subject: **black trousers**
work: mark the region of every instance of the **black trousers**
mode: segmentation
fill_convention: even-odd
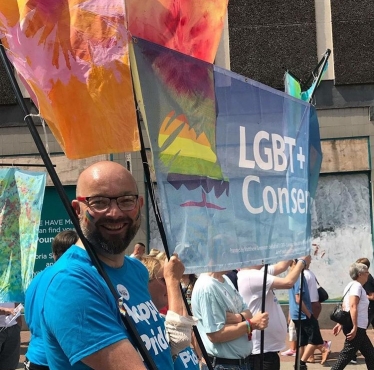
[[[345,340],[343,349],[342,349],[336,362],[332,367],[331,370],[343,370],[356,355],[357,351],[360,351],[363,356],[364,356],[367,367],[368,370],[374,370],[374,348],[368,336],[367,337],[366,329],[358,328],[355,338],[351,341]],[[343,328],[345,335],[350,332],[350,328]]]
[[[279,356],[277,352],[265,352],[264,355],[263,370],[280,370],[280,360]],[[250,362],[251,370],[260,370],[261,357],[260,353],[255,355],[250,355]]]

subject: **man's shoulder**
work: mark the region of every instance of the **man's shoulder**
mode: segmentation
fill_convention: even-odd
[[[139,260],[130,256],[125,256],[125,262],[124,262],[127,266],[126,270],[131,272],[133,273],[135,272],[140,274],[144,274],[148,275],[149,274],[147,269],[145,265]]]
[[[210,276],[206,274],[201,274],[196,281],[193,290],[193,294],[196,290],[196,292],[204,292],[211,291],[215,289],[215,280]]]

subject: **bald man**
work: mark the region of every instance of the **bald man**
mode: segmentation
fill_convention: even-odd
[[[93,265],[80,239],[51,268],[47,269],[39,290],[39,297],[44,303],[41,320],[43,335],[46,342],[46,351],[49,367],[56,370],[79,369],[132,370],[145,369],[145,365],[134,347],[129,334],[123,324],[119,314],[118,303]],[[149,277],[146,268],[136,259],[125,256],[125,251],[140,227],[143,199],[138,193],[137,185],[131,173],[118,163],[105,161],[92,165],[82,172],[77,182],[76,199],[71,202],[78,217],[83,234],[96,251],[114,287],[121,296],[123,307],[132,318],[141,337],[159,369],[173,369],[173,364],[163,322],[149,295],[148,288]],[[168,291],[179,290],[179,281],[172,277],[166,281]],[[170,262],[177,261],[176,257],[172,257]],[[173,263],[169,263],[170,269],[174,268]]]
[[[133,253],[129,256],[131,257],[139,259],[141,259],[141,258],[145,253],[146,248],[144,244],[140,242],[136,244],[135,244]]]

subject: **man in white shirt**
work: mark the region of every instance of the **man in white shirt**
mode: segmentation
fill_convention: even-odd
[[[21,328],[16,319],[9,322],[6,319],[7,316],[12,315],[17,304],[8,302],[10,303],[0,303],[0,369],[9,370],[14,370],[18,367],[20,354],[20,332]]]
[[[263,370],[280,370],[280,361],[278,353],[284,348],[287,331],[286,319],[275,295],[273,289],[287,289],[291,288],[308,262],[310,262],[310,256],[305,256],[298,260],[295,267],[289,272],[287,276],[282,278],[276,276],[287,270],[292,261],[283,261],[268,267],[268,272],[266,282],[266,290],[265,309],[269,314],[269,323],[264,332],[264,365]],[[240,293],[252,314],[261,313],[264,272],[264,267],[261,265],[243,269],[238,272],[238,288]],[[253,348],[250,358],[251,370],[255,370],[260,369],[261,354],[260,353],[261,331],[254,329],[252,338]]]

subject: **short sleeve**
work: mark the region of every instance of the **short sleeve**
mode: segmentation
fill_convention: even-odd
[[[42,316],[43,335],[52,334],[72,365],[99,350],[128,337],[126,330],[122,323],[116,301],[103,280],[98,274],[96,270],[88,271],[84,269],[76,269],[68,273],[60,272],[55,275],[45,295]]]

